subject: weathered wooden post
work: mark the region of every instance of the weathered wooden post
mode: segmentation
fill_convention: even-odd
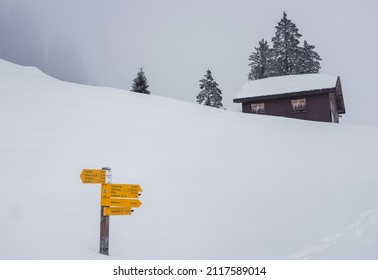
[[[110,216],[104,216],[104,206],[101,206],[101,210],[100,231],[100,254],[107,255],[109,255],[109,222]],[[105,181],[107,184],[112,183],[112,179],[111,168],[109,167],[104,167],[101,169],[106,171],[106,177]]]

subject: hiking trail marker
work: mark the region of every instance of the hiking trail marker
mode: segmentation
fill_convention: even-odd
[[[106,170],[87,169],[83,169],[82,173],[81,173],[80,177],[83,183],[105,183],[107,174]],[[110,173],[110,178],[111,176],[111,171]],[[108,175],[109,177],[109,172]]]
[[[80,176],[83,184],[92,184],[101,183],[101,204],[100,202],[101,209],[100,232],[100,254],[109,255],[109,223],[111,215],[130,215],[135,211],[131,208],[137,208],[143,203],[138,199],[142,190],[140,186],[135,184],[112,184],[112,175],[111,168],[105,167],[100,170],[96,169],[83,169]]]

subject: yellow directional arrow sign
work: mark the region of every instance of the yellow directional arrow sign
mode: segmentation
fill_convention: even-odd
[[[102,184],[101,195],[101,197],[110,198],[108,197],[128,198],[137,198],[139,197],[139,193],[140,192],[137,190],[141,188],[137,185],[118,185],[114,186],[114,184]],[[123,186],[124,187],[119,187],[119,186]],[[134,187],[134,186],[138,186],[139,187]],[[133,187],[128,187],[131,186]]]
[[[126,199],[108,198],[101,198],[101,206],[108,206],[127,207],[132,207],[137,208],[142,204],[140,200],[134,199]]]
[[[106,181],[106,172],[105,170],[89,169],[83,169],[83,170],[80,176],[82,183],[105,183]]]
[[[111,187],[113,189],[111,190],[122,192],[142,192],[140,185],[134,184],[103,184],[103,186],[107,187]]]
[[[131,215],[133,210],[131,210],[131,207],[104,207],[104,211],[103,214],[104,216],[117,215]]]

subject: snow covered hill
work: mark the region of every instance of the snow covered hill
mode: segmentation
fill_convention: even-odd
[[[43,74],[35,68],[23,67],[0,60],[0,169],[2,180],[0,186],[0,259],[294,259],[378,259],[378,128],[311,122],[230,112],[160,97],[137,94],[117,89],[86,86],[58,81]],[[143,203],[131,216],[115,216],[110,218],[110,257],[98,255],[99,237],[100,184],[82,184],[79,176],[83,168],[101,168],[105,166],[112,167],[113,183],[133,183],[142,185],[143,193],[140,199]]]

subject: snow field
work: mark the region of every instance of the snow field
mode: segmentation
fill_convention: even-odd
[[[375,173],[378,165],[378,128],[320,123],[245,114],[215,109],[156,96],[149,96],[116,89],[85,86],[58,81],[43,74],[34,68],[23,67],[0,61],[0,111],[1,117],[0,144],[0,168],[3,180],[0,189],[0,215],[3,225],[0,235],[0,259],[286,259],[378,259],[378,236],[378,180]],[[140,200],[144,203],[130,216],[110,217],[110,257],[98,255],[100,184],[82,184],[79,176],[83,168],[100,168],[105,166],[112,167],[113,183],[127,183],[140,184],[143,190]]]

